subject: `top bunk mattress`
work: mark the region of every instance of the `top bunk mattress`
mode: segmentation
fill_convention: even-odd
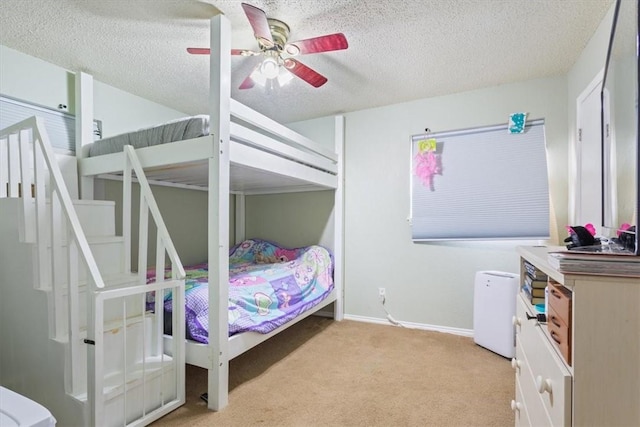
[[[338,153],[266,117],[261,116],[239,103],[232,103],[232,112],[229,125],[231,149],[229,155],[231,191],[258,192],[308,191],[312,189],[337,189]],[[117,155],[123,152],[125,146],[130,145],[139,152],[138,157],[148,179],[158,182],[168,182],[206,188],[209,184],[209,169],[205,160],[212,157],[214,149],[213,140],[210,136],[212,124],[208,115],[198,115],[175,120],[159,125],[96,141],[83,147],[83,156],[79,161],[80,173],[84,176],[102,176],[110,174],[120,175],[123,171],[122,159]],[[178,149],[172,148],[180,143]]]
[[[163,124],[138,130],[133,132],[118,135],[96,141],[89,146],[88,156],[91,157],[118,152],[122,152],[125,145],[132,145],[135,149],[140,148],[167,143],[201,137],[209,134],[209,117],[205,115],[198,115],[170,121]]]

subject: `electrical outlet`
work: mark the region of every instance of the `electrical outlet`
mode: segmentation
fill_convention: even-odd
[[[384,288],[379,288],[378,290],[378,294],[380,299],[384,299],[386,295],[386,289]]]

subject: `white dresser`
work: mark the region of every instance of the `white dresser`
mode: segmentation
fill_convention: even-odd
[[[570,315],[567,337],[560,338],[556,332],[552,336],[546,324],[535,319],[536,310],[521,292],[517,297],[516,314],[513,320],[516,327],[516,355],[512,362],[516,376],[516,391],[511,406],[515,413],[516,426],[640,426],[640,278],[628,278],[575,274],[562,274],[550,267],[547,258],[548,249],[544,247],[519,247],[518,252],[521,258],[521,280],[525,277],[524,259],[554,282],[570,291]]]

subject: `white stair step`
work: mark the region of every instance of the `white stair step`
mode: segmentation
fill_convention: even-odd
[[[115,201],[85,200],[74,200],[73,203],[84,231],[87,236],[115,236]]]
[[[100,273],[105,276],[124,273],[124,252],[125,254],[124,245],[125,241],[123,237],[119,236],[88,236],[87,239],[90,246],[99,269]],[[80,278],[86,277],[86,270],[84,276],[80,274]]]
[[[115,202],[111,201],[89,200],[73,200],[73,205],[84,233],[87,236],[115,236]],[[50,244],[51,232],[48,228],[42,231],[46,244]],[[48,199],[46,209],[46,219],[44,223],[47,228],[49,225],[50,202]],[[31,208],[35,210],[35,199],[32,199]],[[36,225],[34,223],[26,226],[35,229]],[[66,239],[65,235],[62,239]]]
[[[106,288],[115,288],[139,283],[138,280],[139,278],[137,273],[126,272],[122,273],[108,275],[104,275],[103,278]]]
[[[152,356],[147,358],[146,367],[140,361],[134,365],[129,367],[127,374],[127,389],[128,393],[132,389],[141,385],[144,377],[148,381],[153,381],[164,373],[165,376],[173,371],[173,360],[171,356],[165,355],[161,356]],[[107,400],[112,399],[120,394],[124,391],[123,382],[123,370],[117,372],[113,372],[105,376],[103,390]],[[81,401],[86,401],[87,397],[86,391],[82,393],[74,394],[75,398]]]
[[[166,371],[172,370],[172,364],[173,360],[171,356],[164,355],[162,356],[156,356],[148,357],[145,364],[139,363],[131,367],[127,375],[127,388],[130,389],[138,385],[142,384],[143,378],[147,381],[154,379],[161,375],[164,367],[165,375],[169,372]],[[123,377],[122,372],[115,372],[105,376],[105,386],[104,388],[107,399],[111,399],[121,393],[124,389],[122,382]]]
[[[56,308],[56,331],[55,336],[58,341],[64,342],[67,340],[68,288],[66,284],[61,286],[55,295],[56,300],[55,304]],[[120,319],[122,315],[122,305],[108,300],[104,306],[105,332],[117,333],[117,329],[121,327],[122,321],[113,322],[114,319]],[[86,279],[78,283],[78,310],[80,333],[80,339],[86,338],[86,321],[87,311],[86,290],[89,282]],[[105,289],[110,289],[139,284],[138,277],[136,273],[118,273],[102,277],[105,283]],[[132,320],[131,317],[140,316],[144,307],[142,302],[143,296],[129,297],[127,312],[129,317],[128,322],[134,323],[135,319]]]
[[[165,355],[162,359],[156,356],[147,358],[147,363],[144,370],[141,364],[133,365],[127,374],[126,389],[123,383],[123,376],[121,372],[111,374],[106,377],[103,391],[105,400],[104,419],[100,424],[106,426],[121,426],[132,420],[138,419],[144,413],[148,415],[160,409],[162,405],[167,405],[178,398],[177,393],[178,389],[176,367],[171,357]],[[86,392],[73,396],[81,402],[87,402]],[[126,419],[122,418],[126,411]],[[175,407],[180,405],[175,403]]]
[[[102,278],[105,284],[105,289],[110,288],[114,288],[137,284],[138,282],[138,277],[137,273],[132,273],[121,272],[113,274],[106,275],[102,275]],[[78,287],[80,292],[84,292],[84,288],[89,284],[88,278],[83,279],[78,282]],[[66,283],[63,287],[62,295],[66,295]]]
[[[106,276],[124,273],[124,238],[120,236],[88,236],[87,239],[95,260],[102,275]],[[67,271],[67,255],[66,250],[63,250],[57,263],[61,268],[60,277],[66,277]],[[84,281],[88,280],[88,271],[84,262],[80,259],[79,263],[80,267],[78,276],[80,281]],[[50,261],[51,251],[51,245],[47,246],[47,257]],[[63,248],[67,244],[63,242]]]
[[[154,341],[153,336],[157,319],[155,313],[145,313],[144,317],[140,315],[127,317],[126,322],[113,320],[105,323],[103,335],[103,375],[105,379],[105,386],[115,387],[119,385],[118,378],[122,379],[122,373],[126,370],[128,379],[135,379],[137,375],[133,374],[140,365],[140,360],[146,360],[153,363],[149,364],[146,369],[155,369],[159,360],[171,360],[171,356],[165,355],[160,358],[162,344]],[[88,345],[81,345],[78,359],[74,363],[73,367],[77,381],[73,395],[79,396],[86,392],[86,382],[82,380],[86,375],[86,360]],[[79,339],[86,339],[86,330],[83,330]],[[125,343],[127,350],[126,357],[123,358]]]

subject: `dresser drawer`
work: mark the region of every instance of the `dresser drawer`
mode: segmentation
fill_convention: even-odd
[[[552,280],[549,280],[548,285],[548,304],[563,321],[567,325],[571,328],[572,302],[572,292],[563,286]]]
[[[568,365],[571,365],[571,330],[562,318],[558,315],[553,307],[549,305],[549,312],[547,315],[547,326],[552,339],[557,346]]]
[[[521,389],[520,379],[516,378],[515,391],[515,399],[511,403],[511,407],[514,412],[515,420],[515,427],[533,427],[529,419],[527,409],[525,402],[526,402],[524,395]]]
[[[516,355],[515,360],[517,361],[516,374],[516,400],[521,403],[519,410],[515,412],[516,425],[526,425],[534,427],[541,426],[552,426],[551,421],[549,419],[547,412],[536,388],[535,381],[531,373],[527,359],[519,342],[519,337],[516,340]]]
[[[539,339],[536,332],[539,324],[532,311],[524,300],[524,296],[518,294],[516,308],[516,314],[514,318],[514,323],[516,334],[520,339],[520,340],[525,347],[537,345]]]
[[[527,320],[528,306],[519,295],[516,314],[517,333],[516,348],[516,357],[520,362],[520,373],[516,375],[521,385],[527,412],[532,425],[564,426],[571,424],[571,407],[572,379],[569,371],[552,346],[548,337],[536,320]]]

